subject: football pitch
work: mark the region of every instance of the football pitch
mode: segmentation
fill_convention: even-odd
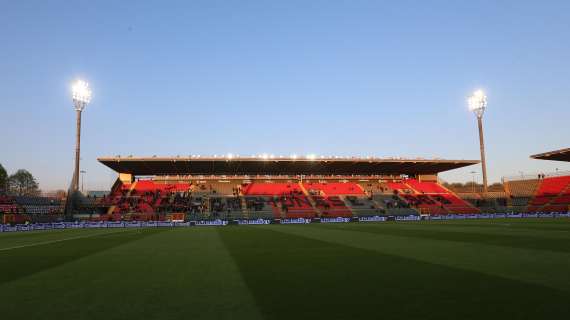
[[[0,234],[0,319],[366,319],[561,319],[570,317],[570,221],[566,219],[512,220],[287,225],[174,228],[60,230]]]

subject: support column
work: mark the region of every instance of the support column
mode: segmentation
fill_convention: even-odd
[[[75,192],[79,190],[79,180],[80,160],[80,156],[81,122],[81,110],[76,110],[76,116],[77,114],[76,123],[76,138],[75,161],[75,165],[73,178],[72,189]]]
[[[486,161],[484,142],[483,126],[482,121],[482,117],[477,117],[478,121],[479,136],[480,144],[481,162],[482,166],[483,182],[483,193],[485,197],[487,196],[488,188],[487,176]]]

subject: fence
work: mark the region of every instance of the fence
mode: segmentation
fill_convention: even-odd
[[[76,229],[111,228],[165,228],[188,227],[211,226],[227,226],[231,221],[218,219],[216,220],[209,220],[182,222],[161,222],[157,221],[141,222],[74,222],[48,223],[32,224],[4,225],[0,224],[0,232],[20,232],[46,230]],[[318,222],[323,223],[350,223],[354,222],[359,223],[375,222],[396,221],[400,222],[409,221],[432,220],[430,221],[453,220],[496,219],[539,218],[570,218],[570,213],[490,213],[459,215],[454,214],[433,216],[408,216],[386,217],[381,216],[369,217],[361,217],[357,219],[337,218],[325,220],[300,218],[290,219],[286,219],[280,222],[284,224],[305,224]],[[233,221],[233,224],[240,225],[265,225],[278,222],[274,220],[260,219],[254,220],[243,220]]]

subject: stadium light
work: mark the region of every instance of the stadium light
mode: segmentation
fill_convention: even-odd
[[[85,107],[91,100],[91,91],[89,87],[88,83],[82,80],[77,80],[72,87],[72,97],[74,104],[75,110],[79,111],[83,111]]]
[[[468,105],[470,110],[476,115],[478,124],[479,136],[480,148],[481,160],[483,179],[483,191],[484,195],[486,197],[488,189],[486,163],[485,150],[484,143],[483,126],[482,119],[484,114],[487,107],[487,97],[483,90],[476,90],[468,99]]]
[[[485,94],[482,90],[477,90],[468,98],[468,102],[469,108],[472,112],[474,112],[477,117],[480,118],[482,117],[485,111],[487,104],[487,98]]]
[[[82,112],[91,100],[92,93],[89,87],[88,83],[82,80],[77,80],[72,86],[72,97],[74,108],[76,111],[76,140],[75,165],[73,178],[72,185],[72,191],[77,192],[79,188],[80,147],[81,127],[81,118]]]

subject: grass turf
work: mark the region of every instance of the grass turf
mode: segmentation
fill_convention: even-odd
[[[5,319],[228,319],[353,319],[357,318],[424,319],[529,319],[570,316],[570,220],[528,220],[450,221],[446,222],[240,226],[166,229],[74,230],[0,234],[0,318]]]

